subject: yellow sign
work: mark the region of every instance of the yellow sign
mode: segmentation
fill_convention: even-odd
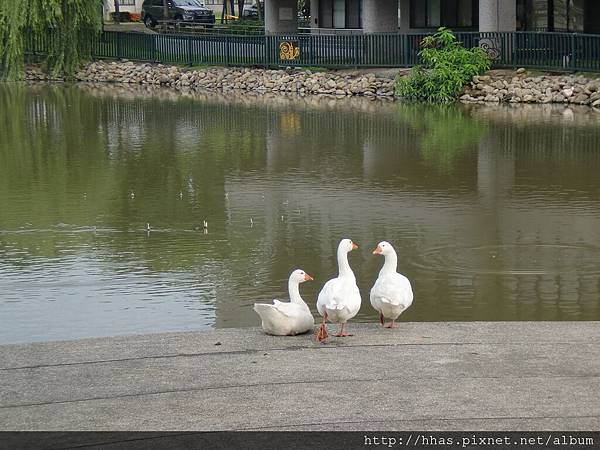
[[[300,53],[300,49],[297,42],[291,42],[285,41],[280,43],[279,49],[280,51],[280,60],[295,60],[299,58]]]

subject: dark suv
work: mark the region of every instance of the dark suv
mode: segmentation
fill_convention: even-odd
[[[211,28],[215,21],[215,14],[196,0],[168,0],[167,3],[169,14],[169,20],[174,20],[177,25],[190,25],[203,24]],[[163,0],[144,0],[142,7],[142,17],[145,24],[148,28],[152,28],[160,21],[166,20],[164,12]]]

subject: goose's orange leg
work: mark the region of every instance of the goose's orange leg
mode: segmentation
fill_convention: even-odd
[[[341,324],[341,328],[339,333],[335,334],[336,337],[346,337],[353,336],[353,334],[345,333],[344,330],[346,323],[347,322],[345,322]]]
[[[383,326],[386,328],[398,328],[398,326],[395,322],[395,320],[393,320],[388,324]]]
[[[325,311],[322,322],[315,335],[316,342],[320,342],[328,338],[329,336],[327,331],[327,327],[326,323],[327,319],[327,312]]]

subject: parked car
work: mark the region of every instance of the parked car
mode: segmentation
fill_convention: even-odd
[[[192,25],[203,24],[211,28],[215,21],[215,16],[212,10],[211,10],[196,0],[168,0],[167,5],[169,13],[168,19],[175,21],[177,25]],[[164,14],[164,9],[163,0],[144,0],[142,7],[142,17],[145,25],[149,28],[153,28],[159,22],[167,19]]]
[[[254,19],[258,19],[258,8],[256,2],[255,4],[249,5],[245,5],[243,10],[242,17],[245,18]],[[261,1],[261,8],[263,4]]]

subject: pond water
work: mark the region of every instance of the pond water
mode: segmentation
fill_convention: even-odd
[[[0,87],[0,343],[260,325],[252,303],[287,297],[286,280],[292,268],[302,267],[316,279],[301,286],[302,295],[315,313],[316,296],[323,283],[336,274],[335,250],[340,237],[351,237],[361,248],[349,255],[364,301],[356,321],[377,321],[367,297],[383,260],[370,252],[383,239],[393,242],[399,254],[399,270],[411,279],[416,301],[400,319],[407,321],[600,320],[600,115],[592,110],[547,106],[423,106],[357,99],[340,100],[240,94],[180,93],[168,90],[99,86],[25,85],[5,84]]]

